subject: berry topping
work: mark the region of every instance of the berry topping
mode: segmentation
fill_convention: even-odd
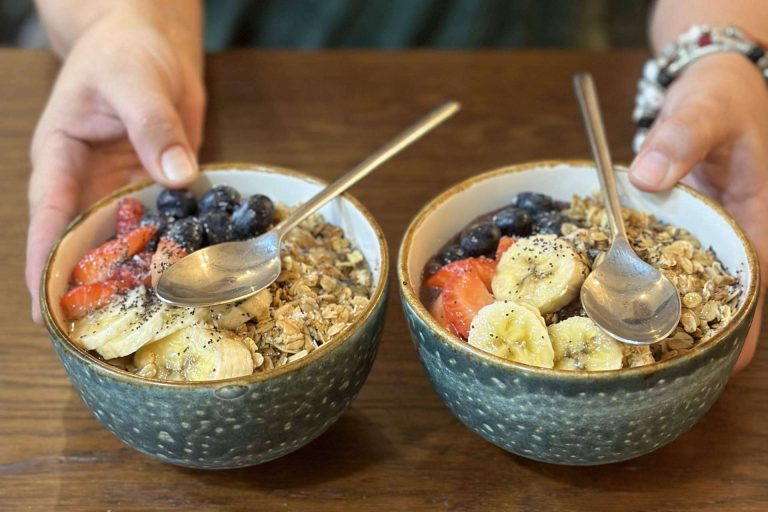
[[[451,281],[460,276],[466,273],[473,273],[477,275],[489,289],[496,267],[496,261],[481,256],[480,258],[469,258],[452,262],[444,266],[425,281],[425,285],[434,287],[443,288]]]
[[[442,293],[442,298],[445,315],[454,332],[466,340],[469,335],[472,320],[481,308],[493,302],[493,298],[486,286],[476,273],[464,273],[447,283]]]
[[[144,209],[141,203],[138,199],[129,197],[124,197],[118,203],[116,229],[116,233],[118,237],[125,235],[137,227],[138,227],[143,215]]]
[[[215,211],[225,212],[231,214],[235,209],[240,201],[241,196],[239,192],[230,186],[224,185],[217,185],[203,194],[198,203],[199,212],[203,214]]]
[[[242,239],[248,238],[264,233],[274,220],[275,210],[273,202],[266,196],[257,194],[250,197],[236,208],[232,216],[232,220],[234,233],[237,238]]]
[[[521,208],[513,207],[508,207],[494,214],[493,222],[501,231],[502,235],[513,236],[526,236],[530,235],[532,226],[532,221],[531,217],[527,211]]]
[[[517,195],[514,206],[515,206],[524,210],[530,214],[534,214],[552,209],[552,199],[547,195],[534,192],[523,192]]]
[[[206,245],[212,245],[232,241],[235,239],[231,220],[229,214],[219,211],[206,213],[200,220],[205,236]]]
[[[436,261],[442,266],[451,262],[467,258],[469,256],[464,249],[460,245],[456,244],[453,244],[448,246],[436,257]]]
[[[159,242],[156,250],[152,257],[150,267],[152,287],[156,285],[162,272],[174,263],[188,254],[184,249],[181,244],[167,237],[162,237]]]
[[[141,226],[123,236],[105,243],[98,247],[87,252],[75,267],[70,280],[76,284],[89,284],[107,280],[111,278],[121,263],[143,250],[156,232],[155,226]]]
[[[460,245],[469,256],[473,256],[492,255],[496,250],[501,234],[501,230],[496,225],[489,223],[483,223],[471,227],[463,233],[460,239]]]
[[[157,209],[160,214],[177,219],[181,219],[195,214],[197,209],[197,204],[189,191],[185,190],[175,190],[165,189],[159,195],[157,199]]]
[[[108,304],[118,290],[118,285],[112,281],[107,281],[80,285],[70,290],[67,294],[63,296],[60,302],[67,319],[72,320],[82,318],[92,311]]]
[[[567,217],[557,211],[551,211],[538,214],[534,216],[534,233],[539,234],[547,234],[562,235],[562,229],[561,231],[562,224],[568,221]]]
[[[166,237],[175,241],[181,245],[185,251],[189,253],[198,250],[203,244],[203,229],[199,220],[194,217],[188,217],[176,221],[168,227]]]

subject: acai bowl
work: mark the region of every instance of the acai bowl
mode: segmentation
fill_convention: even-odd
[[[615,462],[645,454],[671,441],[694,425],[714,403],[727,382],[751,322],[757,298],[758,271],[755,251],[737,224],[715,203],[682,185],[663,195],[649,195],[632,188],[624,171],[618,173],[622,205],[649,217],[648,224],[676,226],[685,242],[686,259],[707,262],[721,273],[722,290],[716,292],[723,303],[722,317],[707,317],[707,332],[687,322],[674,342],[644,354],[623,354],[621,343],[606,338],[578,308],[578,287],[595,263],[587,252],[595,247],[580,246],[574,237],[587,230],[583,219],[555,219],[577,206],[597,208],[597,201],[587,199],[600,187],[593,167],[587,162],[534,162],[490,171],[452,187],[425,206],[406,231],[397,264],[402,300],[414,344],[436,391],[452,412],[474,432],[507,451],[532,459],[561,464],[585,465]],[[472,219],[508,227],[496,217],[523,193],[525,200],[547,198],[545,211],[530,210],[533,221],[500,247],[492,247],[502,234],[492,226],[472,232]],[[441,297],[450,303],[436,309],[436,295],[424,292],[424,283],[442,287]],[[596,367],[578,353],[586,347],[601,347]],[[542,278],[547,287],[530,288],[530,282]],[[460,293],[445,294],[457,282]],[[474,292],[464,293],[466,283],[472,283]],[[694,310],[700,312],[706,304],[698,303]]]
[[[278,458],[307,444],[331,426],[352,402],[368,375],[376,353],[385,310],[388,266],[386,243],[378,224],[359,202],[347,194],[323,207],[314,219],[296,229],[297,237],[287,238],[283,275],[267,293],[233,309],[189,312],[155,303],[150,280],[169,260],[155,262],[165,244],[178,242],[189,252],[200,246],[200,231],[186,229],[199,218],[205,226],[201,239],[223,241],[220,223],[212,229],[209,209],[221,209],[237,221],[238,210],[268,196],[276,212],[270,223],[279,220],[280,211],[300,204],[323,187],[323,182],[291,170],[250,164],[222,164],[202,167],[204,172],[188,192],[198,216],[172,212],[161,237],[159,225],[147,218],[121,237],[119,221],[126,198],[147,208],[183,205],[183,201],[167,201],[168,192],[148,182],[129,186],[100,201],[73,222],[52,249],[43,275],[41,301],[43,317],[60,360],[87,406],[105,427],[135,449],[174,464],[203,468],[226,468],[247,466]],[[301,321],[313,315],[332,317],[345,311],[318,306],[315,311],[304,311],[307,296],[319,303],[342,300],[333,292],[344,289],[351,297],[351,285],[324,274],[335,269],[318,265],[305,277],[309,260],[321,259],[326,252],[345,259],[343,276],[349,278],[352,268],[365,268],[365,296],[349,298],[345,321],[319,317],[307,330]],[[104,259],[95,258],[95,265],[83,254],[104,255],[114,246],[132,248],[119,256],[140,267],[142,253],[150,253],[150,275],[131,273],[128,287],[116,271],[104,281]],[[105,284],[116,287],[115,296],[103,304],[86,301],[87,312],[67,299],[80,288]],[[123,244],[151,226],[155,247]],[[217,359],[195,366],[204,350],[241,358],[233,363]],[[103,329],[99,321],[105,317],[123,329]],[[237,200],[226,206],[227,194],[211,192],[237,191]],[[134,313],[135,302],[141,302],[141,314]]]

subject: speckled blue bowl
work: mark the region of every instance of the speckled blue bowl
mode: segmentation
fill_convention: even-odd
[[[600,187],[590,162],[535,162],[491,171],[461,183],[437,197],[418,214],[406,232],[398,258],[398,274],[402,301],[412,338],[422,362],[437,393],[453,413],[475,433],[507,451],[536,460],[569,465],[594,465],[626,460],[653,451],[691,428],[713,405],[726,384],[742,346],[755,310],[759,274],[755,252],[739,227],[718,205],[685,187],[678,187],[669,194],[657,196],[642,193],[630,186],[625,172],[618,173],[623,205],[653,213],[662,220],[689,229],[706,247],[711,245],[728,270],[737,274],[745,286],[740,305],[731,322],[714,338],[697,346],[689,353],[651,366],[604,372],[583,373],[537,368],[501,359],[466,344],[437,323],[417,298],[424,264],[449,239],[475,217],[506,204],[519,191],[539,191],[567,201],[573,193],[587,195]]]
[[[41,306],[54,347],[76,389],[90,410],[105,427],[133,448],[164,461],[187,467],[219,469],[254,465],[278,458],[307,444],[328,429],[348,407],[363,385],[374,360],[383,324],[387,293],[388,261],[386,241],[377,223],[359,202],[347,195],[331,203],[321,210],[327,221],[342,227],[348,237],[362,252],[371,266],[374,286],[370,303],[358,320],[331,342],[302,359],[268,373],[227,380],[195,383],[173,383],[139,377],[106,364],[81,349],[68,339],[58,299],[66,292],[68,276],[85,249],[95,246],[113,233],[117,198],[128,195],[137,197],[145,204],[152,204],[160,190],[158,186],[145,183],[126,188],[101,201],[73,222],[52,250],[43,277]],[[198,194],[216,184],[227,183],[245,194],[264,193],[279,202],[291,205],[304,201],[324,185],[319,181],[293,171],[248,164],[211,165],[193,188]]]

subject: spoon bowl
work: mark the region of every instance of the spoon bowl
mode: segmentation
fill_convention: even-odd
[[[677,291],[672,283],[655,268],[641,260],[632,250],[624,239],[617,239],[606,254],[602,262],[589,275],[581,287],[581,302],[591,319],[612,337],[624,343],[640,345],[653,343],[670,335],[675,329],[680,317],[680,303]]]
[[[633,250],[628,241],[619,200],[614,170],[604,129],[595,87],[590,74],[579,74],[574,77],[574,85],[597,168],[612,234],[612,243],[602,262],[593,270],[583,284],[580,293],[582,304],[586,313],[602,330],[623,343],[638,345],[651,344],[662,340],[674,331],[680,319],[682,306],[677,289],[662,273],[642,260]]]

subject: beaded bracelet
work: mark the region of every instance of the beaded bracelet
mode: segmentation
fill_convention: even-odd
[[[687,66],[706,55],[723,52],[737,52],[749,59],[758,67],[764,78],[768,81],[768,59],[765,48],[746,35],[744,31],[735,26],[713,27],[706,25],[694,25],[670,44],[665,47],[659,56],[648,60],[644,65],[642,77],[639,81],[632,118],[638,129],[633,140],[633,150],[638,152],[651,126],[661,110],[666,90],[674,80],[680,76]]]

